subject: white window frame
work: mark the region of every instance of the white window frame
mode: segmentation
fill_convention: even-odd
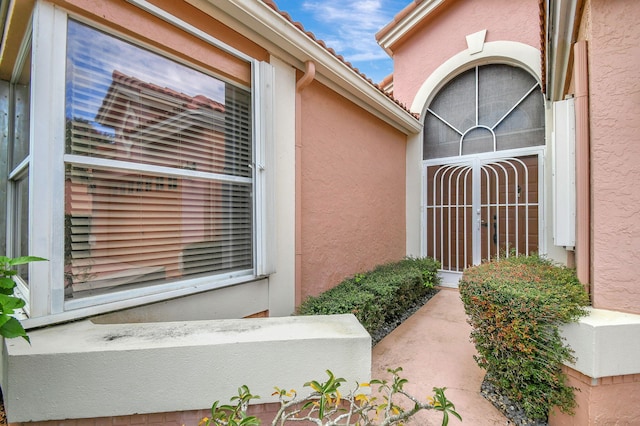
[[[135,0],[135,5],[200,39],[250,64],[252,73],[253,131],[253,160],[254,176],[253,187],[254,209],[254,264],[252,272],[213,281],[209,277],[189,279],[174,283],[154,285],[134,290],[124,290],[110,294],[92,296],[76,300],[64,300],[64,232],[65,142],[65,78],[67,27],[68,19],[73,19],[128,41],[181,63],[186,62],[134,39],[48,3],[37,2],[33,18],[33,36],[31,122],[30,208],[29,233],[31,254],[47,258],[48,262],[30,263],[30,302],[29,318],[23,322],[27,328],[98,314],[251,281],[274,272],[272,255],[274,240],[271,235],[274,221],[273,190],[273,123],[272,111],[274,80],[272,65],[257,60],[225,44],[187,23],[144,1]],[[212,72],[187,64],[208,74]]]
[[[6,217],[7,255],[10,257],[18,257],[20,254],[14,252],[15,242],[16,238],[22,238],[19,234],[20,230],[16,228],[16,187],[15,180],[30,173],[31,161],[30,151],[27,155],[17,166],[10,170],[11,159],[8,155],[12,152],[10,146],[14,147],[12,142],[8,141],[7,148],[7,169],[9,173],[6,179],[7,185],[6,202]],[[10,79],[9,92],[11,109],[14,105],[15,94],[14,85],[24,67],[30,49],[32,44],[31,27],[30,22],[20,45],[16,62]],[[26,282],[20,276],[15,276],[14,279],[16,286],[14,292],[26,302],[23,308],[24,313],[29,312],[30,306],[30,291]],[[15,138],[15,124],[12,110],[9,120],[9,139]]]

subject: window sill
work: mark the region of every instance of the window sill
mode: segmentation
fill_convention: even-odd
[[[103,314],[171,300],[188,296],[212,291],[216,291],[241,285],[250,285],[254,283],[267,285],[267,279],[257,279],[249,272],[245,272],[224,280],[219,279],[213,280],[210,276],[200,279],[185,281],[178,288],[173,284],[169,284],[151,287],[146,287],[125,292],[84,298],[65,302],[65,311],[40,317],[31,316],[23,321],[23,325],[27,330]]]

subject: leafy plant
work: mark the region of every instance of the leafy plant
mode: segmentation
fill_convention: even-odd
[[[487,370],[487,380],[498,387],[505,396],[520,403],[527,415],[534,419],[546,419],[551,408],[557,405],[563,412],[572,413],[575,406],[574,389],[567,385],[565,376],[561,369],[564,362],[573,362],[572,350],[563,343],[559,330],[559,325],[576,320],[587,312],[583,309],[589,302],[588,297],[573,270],[555,265],[551,262],[538,256],[511,256],[467,269],[458,285],[472,331],[471,335],[479,355],[475,357],[479,366]]]
[[[324,382],[314,380],[304,384],[313,391],[307,396],[299,399],[295,390],[287,390],[276,387],[273,395],[278,395],[280,407],[272,422],[272,426],[302,422],[325,426],[345,426],[349,425],[366,426],[382,426],[403,425],[406,420],[422,410],[434,410],[443,412],[442,426],[447,426],[451,415],[462,420],[453,403],[447,399],[444,392],[446,388],[434,388],[434,397],[428,397],[426,402],[421,401],[406,392],[403,387],[409,381],[399,376],[401,368],[387,370],[392,376],[391,381],[374,379],[370,383],[356,384],[355,388],[343,397],[339,389],[346,379],[336,377],[331,371],[327,370],[328,379]],[[212,405],[211,416],[201,420],[200,426],[245,426],[261,425],[260,420],[253,416],[249,416],[246,411],[249,401],[260,397],[252,395],[246,386],[242,386],[231,400],[236,401],[235,405],[219,405],[218,400]],[[360,389],[377,385],[377,396],[363,394]],[[408,404],[409,408],[402,408]]]
[[[259,399],[259,396],[252,395],[248,387],[244,385],[238,388],[238,395],[231,398],[231,403],[235,403],[235,405],[228,404],[226,405],[220,405],[218,400],[211,406],[211,418],[205,418],[200,422],[200,426],[204,425],[208,426],[212,424],[215,425],[242,426],[256,426],[261,424],[260,420],[256,417],[247,415],[247,410],[249,403],[252,399]]]
[[[378,266],[374,270],[357,274],[353,277],[345,280],[333,288],[315,297],[310,297],[302,303],[298,311],[300,315],[323,315],[353,313],[369,333],[373,335],[387,322],[401,315],[409,307],[422,298],[439,283],[437,273],[440,266],[438,262],[431,258],[407,258],[400,261]]]
[[[35,261],[42,261],[47,260],[39,257],[27,256],[12,258],[4,256],[0,256],[0,335],[6,338],[12,338],[21,337],[30,342],[29,338],[21,323],[16,318],[12,316],[17,310],[25,306],[25,301],[18,297],[14,296],[16,284],[14,277],[18,273],[13,267]]]

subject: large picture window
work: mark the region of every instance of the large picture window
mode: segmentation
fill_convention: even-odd
[[[251,89],[232,84],[70,19],[67,28],[65,111],[65,214],[64,293],[67,300],[153,285],[166,284],[192,278],[252,274],[254,265],[254,193]]]

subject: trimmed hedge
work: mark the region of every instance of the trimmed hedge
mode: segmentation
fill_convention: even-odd
[[[572,350],[564,344],[559,332],[559,326],[576,320],[586,314],[585,306],[589,304],[589,298],[573,270],[555,265],[539,256],[522,257],[511,256],[470,268],[465,271],[459,285],[462,300],[472,328],[471,336],[479,355],[475,357],[479,366],[487,370],[486,380],[498,387],[502,394],[519,403],[531,419],[546,419],[551,408],[557,406],[561,411],[571,414],[575,408],[574,389],[566,384],[566,378],[561,369],[563,362],[573,362]]]
[[[441,267],[438,262],[430,258],[407,258],[400,261],[379,266],[372,270],[347,279],[331,289],[315,297],[310,297],[302,303],[298,310],[300,315],[320,315],[353,313],[369,333],[373,335],[388,321],[400,316],[411,306],[421,299],[438,284],[437,270]]]

